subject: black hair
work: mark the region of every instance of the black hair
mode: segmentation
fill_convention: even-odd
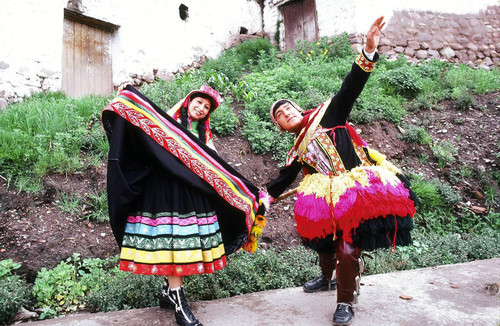
[[[205,123],[206,119],[208,119],[208,115],[198,121],[197,127],[198,135],[199,139],[205,144],[206,143],[206,139],[205,130],[206,132]],[[188,128],[188,120],[187,107],[182,107],[180,112],[181,116],[181,125],[185,127],[186,128]]]
[[[204,93],[195,93],[191,95],[189,101],[190,99],[190,101],[196,97],[201,97],[209,100],[211,104],[209,112],[213,112],[211,111],[215,110],[215,103],[214,99],[210,96]]]
[[[276,102],[272,109],[272,111],[273,117],[274,117],[276,110],[282,105],[286,103],[291,103],[287,100],[280,100]]]

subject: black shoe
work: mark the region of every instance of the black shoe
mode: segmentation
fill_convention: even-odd
[[[170,288],[169,285],[168,280],[169,279],[165,278],[163,287],[159,299],[159,304],[160,308],[165,309],[174,309],[175,307],[175,300],[170,292]]]
[[[336,288],[336,278],[332,279],[334,280],[329,280],[323,277],[324,276],[320,276],[312,280],[305,282],[303,286],[303,290],[307,293],[310,293],[322,291],[335,290]]]
[[[174,289],[170,289],[170,294],[174,300],[175,304],[175,318],[178,325],[185,326],[203,326],[196,318],[192,312],[188,304],[182,287]]]
[[[339,303],[333,316],[333,324],[338,326],[343,325],[348,325],[351,321],[354,316],[354,312],[352,308],[349,304],[343,303]]]

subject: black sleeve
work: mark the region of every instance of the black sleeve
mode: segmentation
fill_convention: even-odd
[[[271,182],[267,189],[268,193],[274,198],[278,198],[295,180],[300,171],[301,171],[302,165],[296,158],[291,164],[280,169],[279,176]]]
[[[371,73],[365,71],[355,62],[354,62],[349,73],[344,80],[339,91],[333,97],[321,122],[321,126],[328,128],[340,125],[344,125],[346,123],[355,102],[362,91]],[[368,60],[363,52],[362,54],[367,61],[374,62],[378,61],[379,57],[378,53],[375,53],[373,60]]]

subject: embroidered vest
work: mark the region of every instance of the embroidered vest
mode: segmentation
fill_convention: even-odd
[[[318,126],[313,135],[310,141],[306,146],[306,150],[299,157],[299,161],[306,163],[320,173],[330,176],[337,176],[347,171],[337,150],[331,138],[326,134],[333,129],[329,128],[325,128]],[[356,141],[351,138],[356,153],[361,162],[361,166],[369,166],[374,165],[368,158],[364,150],[364,145],[356,143]]]

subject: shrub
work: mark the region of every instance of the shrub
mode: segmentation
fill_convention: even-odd
[[[443,141],[439,143],[434,143],[431,147],[432,151],[438,162],[439,167],[442,168],[454,162],[455,160],[455,156],[458,154],[457,149],[453,144],[447,141]]]
[[[414,125],[408,125],[402,127],[406,132],[399,137],[399,138],[407,142],[413,142],[417,143],[421,145],[426,145],[430,144],[432,140],[428,133],[421,127]]]
[[[208,300],[253,292],[301,285],[305,281],[315,276],[319,273],[318,267],[314,262],[316,256],[313,252],[302,247],[285,250],[279,253],[273,249],[265,250],[259,249],[253,254],[240,251],[228,257],[228,266],[212,275],[198,275],[185,279],[185,284],[190,300]]]
[[[461,111],[466,111],[469,107],[473,107],[475,104],[475,100],[472,94],[469,90],[461,88],[454,88],[451,93],[451,97],[454,103],[455,108],[456,108]]]
[[[500,253],[500,233],[494,231],[488,228],[484,228],[481,232],[476,233],[452,234],[440,234],[423,232],[417,229],[412,233],[413,241],[413,245],[405,247],[397,247],[395,255],[386,249],[378,249],[372,253],[374,259],[366,259],[366,274],[374,274],[392,272],[398,270],[406,270],[418,268],[429,267],[446,264],[453,264],[460,263],[482,259],[487,259],[497,257]]]
[[[277,137],[278,133],[277,131],[271,131],[270,129],[275,127],[271,122],[259,120],[258,116],[249,112],[244,114],[245,123],[241,130],[242,136],[250,142],[251,146],[253,152],[257,154],[264,154],[270,151],[271,147],[275,138]]]
[[[69,258],[50,270],[43,268],[38,273],[33,286],[33,294],[37,301],[36,307],[47,308],[61,312],[67,312],[75,309],[80,305],[85,293],[86,288],[79,282],[78,276],[78,269],[76,265],[75,255],[73,258]]]
[[[17,275],[13,274],[13,271],[21,266],[20,264],[16,263],[11,259],[9,259],[0,261],[0,324],[5,324],[18,312],[21,307],[29,302],[31,298],[30,295],[30,288],[24,279],[22,279]]]
[[[339,36],[332,37],[330,41],[327,37],[323,37],[318,41],[308,41],[298,40],[296,48],[294,52],[295,56],[303,61],[314,61],[319,60],[326,61],[330,61],[336,58],[344,58],[352,56],[354,53],[351,47],[347,33],[343,33]]]
[[[390,95],[394,95],[398,94],[404,97],[409,98],[415,97],[421,91],[422,85],[421,87],[420,77],[415,70],[407,65],[403,65],[403,66],[389,70],[382,74],[378,75],[378,79],[384,87],[385,92]]]
[[[434,209],[443,209],[445,206],[445,204],[441,197],[439,193],[439,189],[435,182],[430,182],[424,179],[424,177],[419,175],[414,175],[412,182],[412,189],[416,194],[419,200],[419,211],[425,212],[430,211]]]
[[[26,281],[22,279],[19,276],[15,275],[8,277],[0,278],[0,324],[7,324],[10,319],[18,312],[20,308],[29,302],[30,298],[30,289]]]
[[[211,126],[214,132],[221,136],[226,136],[234,133],[234,131],[237,126],[239,122],[238,118],[231,107],[225,103],[222,103],[211,115]]]
[[[162,284],[162,278],[148,275],[138,275],[127,272],[119,271],[116,267],[106,272],[106,276],[101,279],[100,286],[89,292],[85,297],[85,302],[91,309],[105,312],[136,308],[142,308],[156,306],[158,305],[158,297],[160,293]]]

